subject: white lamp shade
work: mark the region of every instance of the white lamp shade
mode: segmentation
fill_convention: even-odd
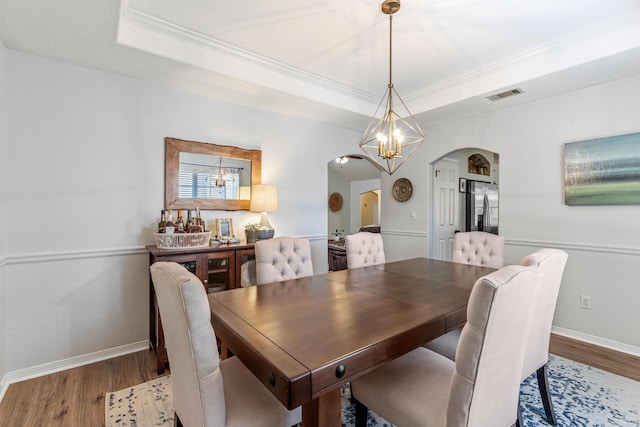
[[[251,194],[250,211],[255,212],[276,212],[278,209],[278,202],[277,185],[272,185],[261,184],[259,185],[252,185]]]
[[[240,186],[239,189],[238,199],[243,200],[250,200],[250,187],[248,186]]]

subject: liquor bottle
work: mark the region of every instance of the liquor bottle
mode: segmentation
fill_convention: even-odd
[[[160,220],[158,224],[158,233],[165,233],[166,221],[165,214],[165,210],[161,210],[161,215]]]
[[[203,232],[202,226],[198,225],[197,218],[194,214],[194,216],[192,220],[192,224],[190,228],[190,233],[199,233]]]
[[[177,228],[176,232],[179,233],[184,233],[185,231],[184,224],[181,211],[179,209],[178,212]]]
[[[205,223],[203,219],[202,220],[201,215],[198,207],[196,207],[196,215],[195,222],[196,226],[200,227],[201,232],[205,232],[206,230]]]
[[[168,219],[165,225],[165,233],[168,234],[174,234],[176,225],[173,221],[173,214],[171,210],[169,210],[169,214]]]
[[[193,226],[193,221],[190,208],[187,211],[187,220],[185,224],[185,231],[188,233],[192,233],[191,229]]]

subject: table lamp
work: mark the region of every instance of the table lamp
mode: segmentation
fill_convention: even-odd
[[[278,204],[277,185],[272,185],[260,184],[258,185],[252,185],[251,192],[250,211],[255,212],[261,212],[261,219],[259,224],[258,239],[267,239],[272,238],[274,234],[274,230],[269,221],[267,214],[267,212],[276,212],[278,209]]]

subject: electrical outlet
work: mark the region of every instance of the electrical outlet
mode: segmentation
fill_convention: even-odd
[[[580,304],[581,308],[587,309],[591,309],[592,308],[591,303],[591,296],[585,295],[581,295]]]

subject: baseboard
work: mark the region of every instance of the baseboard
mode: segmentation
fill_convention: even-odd
[[[7,378],[7,375],[4,375],[0,381],[0,403],[6,393],[7,389],[9,385]]]
[[[132,353],[148,349],[149,347],[149,340],[142,341],[74,357],[18,370],[6,373],[0,381],[0,402],[10,384],[78,367]]]
[[[640,347],[618,342],[572,330],[560,327],[553,326],[551,332],[555,334],[590,344],[607,349],[631,355],[636,357],[640,357]]]

